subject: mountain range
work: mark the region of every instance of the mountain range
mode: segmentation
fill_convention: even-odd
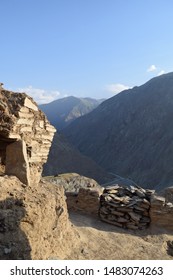
[[[73,96],[69,96],[61,99],[58,99],[52,102],[47,104],[43,104],[39,106],[42,111],[46,114],[48,119],[51,123],[53,125],[58,129],[61,129],[65,127],[77,118],[84,115],[88,113],[94,109],[105,100],[103,99],[98,100],[91,98],[78,98]]]
[[[140,185],[146,188],[154,188],[158,189],[169,186],[173,184],[173,131],[172,127],[173,121],[173,73],[169,73],[154,78],[142,85],[124,91],[103,102],[95,109],[91,112],[77,119],[62,130],[69,141],[78,148],[80,152],[94,160],[98,164],[107,171],[133,180]]]

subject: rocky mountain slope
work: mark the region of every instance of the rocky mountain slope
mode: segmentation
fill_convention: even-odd
[[[152,79],[141,86],[126,90],[115,96],[107,100],[90,113],[76,120],[63,131],[68,139],[83,153],[91,158],[108,171],[133,180],[143,187],[156,188],[161,188],[169,186],[173,183],[173,131],[171,127],[173,116],[173,73],[169,73]]]
[[[70,123],[77,118],[84,115],[88,113],[98,106],[103,100],[98,100],[90,98],[78,98],[73,96],[69,96],[61,99],[59,99],[47,104],[43,104],[39,106],[41,110],[45,113],[48,119],[56,128],[61,129],[68,125]]]
[[[97,181],[102,184],[111,181],[115,177],[108,173],[91,159],[86,156],[82,155],[74,146],[70,144],[62,134],[58,133],[56,133],[53,140],[48,159],[45,165],[44,164],[43,174],[44,176],[61,174],[62,173],[69,173],[73,172],[78,173],[81,175],[95,179]]]

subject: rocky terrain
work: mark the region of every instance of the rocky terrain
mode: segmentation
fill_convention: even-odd
[[[141,86],[126,90],[111,98],[105,101],[90,113],[76,120],[67,127],[63,131],[68,139],[73,144],[84,154],[90,157],[109,172],[114,173],[126,178],[130,178],[136,182],[141,186],[147,188],[154,188],[158,190],[172,185],[173,181],[172,163],[173,161],[173,131],[170,127],[173,117],[173,73],[169,73],[152,79],[145,84]]]
[[[65,192],[72,192],[77,193],[82,188],[97,188],[102,189],[102,187],[93,179],[83,176],[80,175],[76,173],[63,173],[65,174],[60,174],[56,176],[51,176],[43,177],[44,181],[55,184],[58,186],[60,185],[63,186]]]
[[[74,120],[90,112],[103,102],[103,100],[98,100],[91,98],[78,98],[73,96],[69,96],[61,99],[58,99],[52,102],[47,104],[43,104],[39,106],[40,108],[46,115],[51,124],[55,126],[57,129],[61,129],[65,127],[69,124]]]

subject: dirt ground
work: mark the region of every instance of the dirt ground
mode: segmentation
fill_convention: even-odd
[[[172,260],[173,258],[168,252],[167,240],[173,241],[173,234],[167,233],[162,230],[156,228],[139,231],[128,230],[122,229],[106,223],[100,221],[98,217],[90,216],[82,213],[76,212],[70,212],[70,219],[73,225],[77,231],[79,237],[79,241],[71,254],[65,259],[82,260],[126,260],[154,260],[158,259],[163,260]]]

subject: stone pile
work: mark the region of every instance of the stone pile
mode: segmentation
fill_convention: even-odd
[[[103,193],[100,198],[100,204],[99,215],[101,219],[106,222],[117,226],[122,228],[133,229],[143,229],[147,227],[150,223],[149,208],[150,210],[150,196],[155,191],[149,190],[145,190],[137,186],[125,186],[116,184],[118,185],[107,187],[104,189]]]
[[[51,126],[43,112],[39,110],[37,105],[32,98],[23,93],[17,93],[5,90],[2,86],[2,82],[0,85],[0,172],[9,175],[16,175],[25,185],[37,184],[39,181],[41,176],[43,164],[47,161],[49,151],[55,131],[55,127]]]

